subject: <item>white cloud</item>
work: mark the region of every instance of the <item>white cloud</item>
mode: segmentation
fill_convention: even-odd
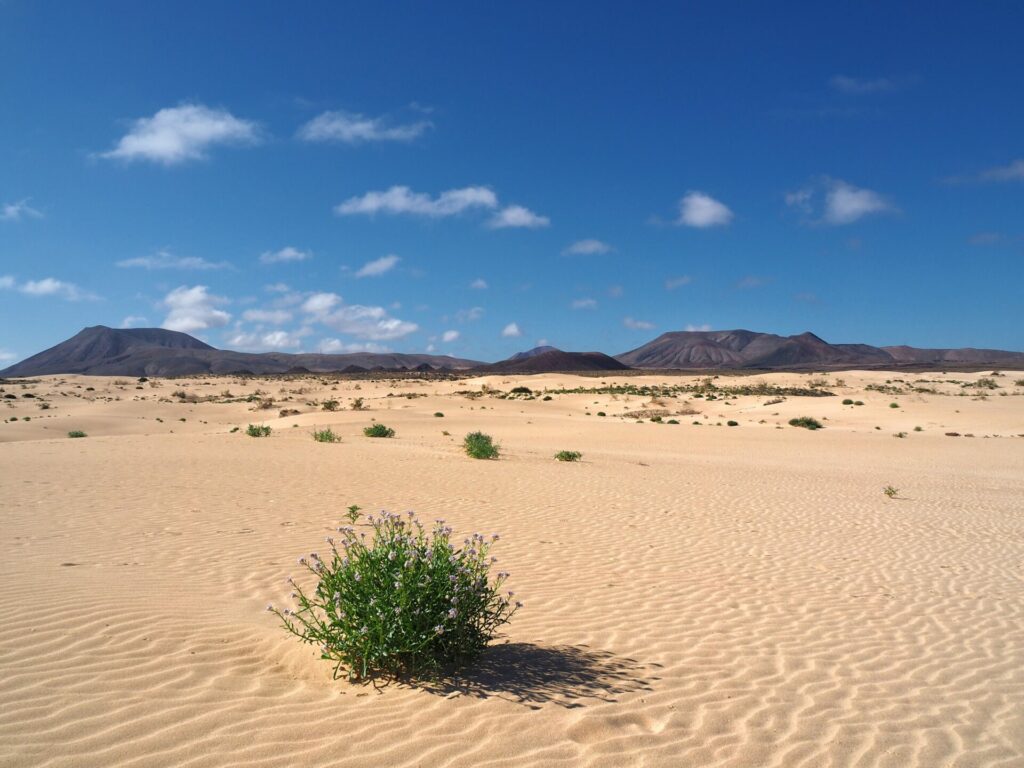
[[[265,290],[272,293],[287,293],[291,290],[289,286],[281,281],[277,283],[271,284],[265,286]]]
[[[424,350],[428,353],[432,353],[436,352],[436,347],[433,343],[429,343]]]
[[[693,324],[687,324],[684,329],[689,332],[707,332],[712,330],[711,326],[708,324],[695,325]]]
[[[858,188],[840,180],[834,180],[826,194],[824,220],[830,224],[840,225],[852,223],[868,215],[893,211],[894,209],[881,195],[871,190]]]
[[[839,75],[830,78],[830,85],[836,90],[851,94],[864,94],[893,91],[899,87],[899,82],[883,77],[870,79]]]
[[[385,119],[380,117],[372,118],[360,114],[341,111],[328,111],[319,115],[301,127],[297,133],[298,138],[308,141],[321,142],[333,141],[354,144],[366,142],[395,141],[410,141],[421,135],[433,125],[430,121],[420,121],[404,125],[389,125]]]
[[[43,213],[28,204],[30,198],[27,198],[13,203],[6,203],[0,206],[0,221],[18,221],[24,218],[43,218]]]
[[[396,255],[390,254],[368,262],[361,267],[354,275],[358,278],[380,276],[392,270],[398,263],[401,259]]]
[[[1018,159],[1005,166],[995,167],[982,172],[978,177],[980,181],[1024,181],[1024,159]]]
[[[346,305],[339,295],[331,293],[319,293],[311,296],[304,302],[302,309],[310,316],[310,320],[318,322],[338,332],[374,341],[390,340],[404,337],[418,330],[417,324],[391,317],[382,306]]]
[[[505,326],[501,333],[502,337],[511,338],[517,338],[523,335],[517,323],[513,322]]]
[[[520,205],[511,205],[504,208],[493,216],[488,222],[488,226],[493,229],[508,228],[541,228],[549,226],[550,218],[539,215]]]
[[[484,290],[488,288],[488,284],[485,280],[481,278],[477,278],[470,283],[470,288],[476,290]]]
[[[124,318],[121,324],[121,328],[144,327],[148,321],[146,317],[129,315]]]
[[[117,266],[123,268],[143,268],[149,270],[173,269],[190,270],[209,270],[226,268],[231,265],[226,262],[211,262],[199,257],[184,257],[175,255],[165,248],[149,256],[130,258],[117,262]]]
[[[263,333],[251,333],[237,332],[226,340],[228,347],[235,350],[259,352],[292,349],[298,349],[301,345],[301,340],[297,334],[292,334],[282,330]]]
[[[169,166],[192,160],[204,159],[208,148],[220,144],[255,144],[259,139],[258,125],[254,122],[240,119],[223,109],[212,109],[200,104],[184,104],[177,107],[161,109],[151,117],[134,120],[130,131],[121,138],[114,149],[100,154],[100,157],[129,161],[146,160]]]
[[[8,275],[0,276],[0,289],[14,289],[16,282],[13,276]]]
[[[292,320],[292,313],[285,310],[261,310],[257,309],[245,311],[242,316],[244,320],[249,322],[262,323],[273,325],[281,325]]]
[[[4,349],[0,349],[0,362],[7,362],[18,359],[18,355],[15,353]]]
[[[68,301],[97,300],[98,296],[82,289],[72,283],[50,277],[39,280],[29,280],[17,286],[17,290],[29,296],[38,297],[56,296]],[[5,279],[0,285],[0,287],[15,287],[14,283]]]
[[[484,309],[478,306],[467,309],[459,310],[456,313],[456,321],[464,323],[478,320],[484,315]]]
[[[690,191],[679,202],[680,213],[677,224],[698,228],[705,228],[728,225],[734,217],[733,212],[724,204],[704,193],[699,191]]]
[[[193,287],[181,286],[169,292],[161,302],[169,311],[163,322],[163,328],[189,333],[226,325],[230,321],[231,315],[217,307],[228,302],[225,298],[209,294],[207,286],[199,285]]]
[[[592,298],[582,298],[571,301],[571,309],[595,309],[597,306],[597,301]]]
[[[287,246],[277,251],[268,251],[261,254],[258,260],[264,264],[271,264],[275,263],[304,261],[312,258],[312,253],[308,251],[301,251],[291,246]]]
[[[361,196],[353,197],[336,206],[335,213],[339,215],[373,215],[378,213],[419,215],[434,218],[453,216],[473,208],[493,209],[497,207],[497,197],[493,191],[485,187],[468,187],[444,191],[435,199],[424,193],[416,193],[406,186],[393,186],[385,191],[372,191]]]
[[[610,245],[602,241],[595,239],[583,239],[573,243],[562,251],[563,255],[582,255],[605,254],[613,250]]]
[[[360,353],[387,353],[391,351],[388,347],[373,342],[359,343],[347,343],[335,338],[325,338],[320,343],[318,347],[319,352],[325,354]]]
[[[442,335],[442,341],[449,343],[457,340],[460,336],[460,332],[456,330],[447,330]]]
[[[633,330],[649,330],[655,328],[654,324],[649,322],[635,319],[631,317],[625,317],[623,320],[623,325],[627,328]]]
[[[679,287],[691,284],[693,281],[693,277],[686,275],[666,279],[665,284],[666,290],[673,290]]]

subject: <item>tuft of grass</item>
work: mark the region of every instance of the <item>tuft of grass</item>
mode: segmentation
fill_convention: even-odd
[[[498,459],[500,446],[494,443],[491,436],[478,431],[467,434],[464,439],[464,449],[467,455],[476,459]]]
[[[897,497],[900,490],[891,485],[887,485],[883,490],[883,492],[888,498],[892,499]]]
[[[792,419],[788,422],[790,426],[806,428],[813,431],[823,428],[822,424],[815,419],[810,417],[799,417]]]
[[[578,462],[582,457],[582,453],[578,451],[562,450],[555,454],[554,458],[559,461],[568,462]]]
[[[325,443],[335,443],[341,441],[341,437],[333,432],[330,428],[320,429],[321,430],[314,429],[312,436],[315,441]]]
[[[259,425],[249,424],[246,430],[246,434],[251,437],[255,437],[257,438],[270,436],[271,431],[271,427],[266,425]]]
[[[500,627],[509,621],[521,604],[512,600],[514,593],[501,589],[510,574],[501,571],[492,579],[490,549],[499,537],[475,534],[459,549],[451,541],[453,530],[439,519],[430,531],[410,512],[408,518],[391,512],[365,516],[373,536],[355,530],[360,518],[359,507],[352,506],[347,517],[352,524],[339,527],[340,543],[328,536],[329,554],[322,558],[314,552],[298,561],[316,585],[308,588],[291,579],[295,608],[266,607],[282,621],[285,630],[320,650],[321,658],[333,663],[335,678],[343,668],[353,681],[379,677],[394,679],[433,678],[480,655]]]
[[[444,416],[443,412],[435,412],[433,415],[438,418],[443,418]]]
[[[67,433],[68,438],[84,438],[88,436],[84,431],[78,430],[72,430]]]
[[[392,438],[395,434],[395,430],[379,423],[376,423],[368,427],[364,428],[363,432],[365,436],[375,438]]]
[[[914,429],[915,432],[922,432],[923,430],[924,429],[920,426],[915,426]]]
[[[240,428],[237,425],[230,430],[231,435],[232,434],[238,432]]]
[[[900,407],[898,403],[894,402],[890,402],[889,407],[892,409],[896,409]]]
[[[896,438],[902,439],[907,437],[907,433],[904,431],[900,431],[892,435]]]
[[[351,409],[355,411],[361,411],[366,409],[363,397],[357,397],[352,399]]]

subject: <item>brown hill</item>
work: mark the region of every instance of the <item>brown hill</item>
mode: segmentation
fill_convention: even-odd
[[[480,366],[473,369],[473,373],[518,373],[525,374],[555,372],[574,372],[628,370],[628,366],[605,354],[598,352],[565,352],[554,348],[540,353],[524,357],[514,357],[493,364]]]

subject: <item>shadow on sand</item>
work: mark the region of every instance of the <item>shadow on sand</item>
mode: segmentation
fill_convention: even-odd
[[[608,652],[591,650],[586,646],[545,647],[527,643],[507,643],[488,648],[481,657],[453,676],[432,682],[420,683],[419,687],[440,695],[461,694],[480,698],[499,697],[537,708],[542,704],[550,702],[569,708],[583,706],[586,699],[614,701],[619,694],[650,690],[650,680],[643,678],[641,665],[632,659],[617,657]]]

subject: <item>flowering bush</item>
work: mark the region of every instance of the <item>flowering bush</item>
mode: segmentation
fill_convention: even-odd
[[[298,560],[318,581],[309,594],[292,579],[296,609],[266,608],[281,618],[286,630],[320,649],[322,658],[335,662],[334,675],[346,667],[349,678],[434,676],[448,666],[472,659],[481,653],[500,626],[508,622],[522,603],[512,602],[515,593],[500,591],[509,574],[500,571],[492,581],[488,571],[496,559],[489,555],[490,546],[499,538],[475,533],[457,549],[451,542],[452,529],[438,519],[429,533],[413,513],[366,515],[372,537],[354,527],[362,517],[358,507],[349,507],[349,525],[339,527],[340,543],[328,536],[329,556],[321,558],[316,552]]]

